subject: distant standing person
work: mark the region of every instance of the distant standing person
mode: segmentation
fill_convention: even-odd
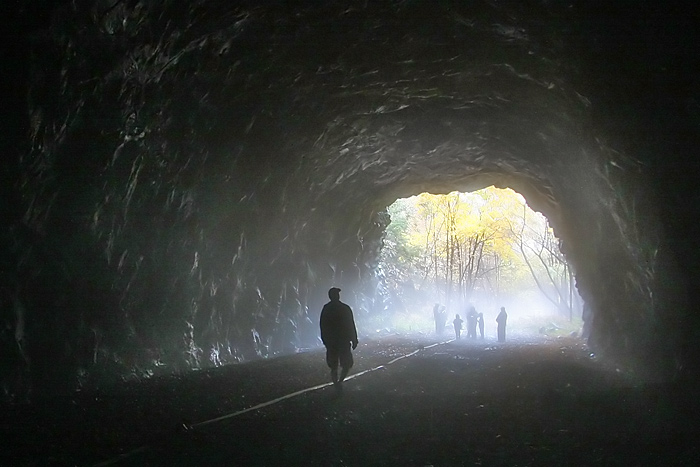
[[[461,337],[461,333],[463,320],[461,319],[459,314],[456,314],[455,318],[453,321],[454,329],[455,333],[455,337],[458,341]]]
[[[497,316],[496,321],[498,324],[497,330],[498,334],[498,342],[505,342],[506,338],[506,329],[507,315],[505,307],[501,307],[499,315]]]
[[[477,321],[479,329],[481,339],[484,339],[484,318],[483,313],[479,312],[477,316]]]
[[[445,310],[445,306],[440,306],[437,302],[433,308],[436,330],[437,335],[442,335],[446,325],[447,321],[447,313]]]
[[[348,305],[340,301],[340,293],[341,289],[334,287],[328,290],[329,301],[322,309],[320,320],[321,339],[326,349],[326,362],[331,371],[331,379],[338,388],[353,365],[352,350],[356,349],[358,342],[357,333],[352,310]],[[341,372],[338,376],[338,366],[342,367]]]
[[[440,334],[442,334],[443,333],[446,326],[447,320],[447,312],[445,308],[445,306],[440,306]]]
[[[439,303],[435,303],[434,308],[433,306],[433,311],[435,326],[435,330],[436,334],[441,334],[440,323],[441,322],[440,307]]]
[[[467,338],[476,338],[477,316],[478,316],[476,310],[474,306],[470,306],[467,315]]]

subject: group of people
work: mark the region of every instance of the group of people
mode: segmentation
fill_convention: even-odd
[[[331,379],[335,387],[339,390],[350,369],[353,365],[353,359],[352,350],[356,349],[358,344],[357,332],[352,310],[348,305],[340,301],[340,295],[341,289],[334,287],[327,291],[330,301],[325,304],[321,312],[320,321],[321,340],[326,348],[326,362],[331,371]],[[483,313],[477,313],[474,306],[470,306],[466,315],[467,323],[467,338],[476,338],[478,326],[480,338],[484,339],[484,318]],[[441,334],[445,327],[447,319],[445,307],[436,302],[433,310],[437,334]],[[505,307],[501,307],[500,312],[496,319],[498,326],[498,342],[505,342],[507,315]],[[453,322],[455,338],[460,340],[463,321],[457,313]]]
[[[476,338],[477,336],[476,330],[478,325],[481,340],[484,338],[484,320],[483,313],[477,313],[475,307],[470,306],[466,316],[467,324],[467,338]],[[455,333],[455,338],[459,340],[461,337],[462,323],[464,322],[458,313],[453,321]]]
[[[470,306],[466,316],[467,322],[467,338],[475,339],[477,336],[476,330],[478,325],[480,338],[484,339],[484,318],[483,313],[477,313],[474,306]],[[496,319],[497,324],[498,342],[505,342],[507,315],[505,307],[501,307],[500,312]],[[461,319],[459,314],[456,314],[453,324],[456,340],[460,340],[461,336],[462,326],[465,321]],[[440,304],[436,304],[434,309],[438,308]],[[442,326],[444,329],[444,322]]]

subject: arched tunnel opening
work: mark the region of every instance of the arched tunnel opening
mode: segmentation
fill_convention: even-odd
[[[105,1],[64,2],[60,0],[13,11],[18,42],[11,95],[22,95],[6,152],[17,156],[2,161],[11,183],[2,183],[3,209],[1,301],[4,400],[11,402],[146,379],[153,375],[181,375],[319,346],[318,318],[330,286],[340,286],[360,325],[384,310],[387,294],[377,273],[389,221],[386,208],[397,200],[421,193],[471,192],[491,186],[520,192],[532,209],[546,216],[574,273],[576,290],[590,311],[585,345],[593,353],[649,382],[690,381],[696,370],[698,316],[692,302],[698,282],[696,150],[698,119],[697,79],[687,72],[699,58],[688,46],[698,39],[684,4],[593,6],[587,2],[526,2],[386,1],[272,2],[196,0],[183,7],[179,2]]]
[[[408,4],[299,6],[292,10],[281,6],[228,5],[202,1],[202,16],[176,11],[173,6],[123,3],[57,7],[47,30],[34,36],[29,90],[30,148],[20,161],[18,221],[7,239],[11,258],[4,303],[7,326],[15,330],[13,371],[29,371],[33,378],[63,379],[98,372],[120,374],[151,361],[182,369],[255,359],[264,340],[275,354],[283,351],[293,333],[306,342],[313,340],[315,320],[329,285],[341,283],[353,292],[360,320],[376,306],[375,272],[386,222],[381,213],[397,198],[420,192],[469,191],[491,185],[515,189],[549,219],[576,274],[577,289],[596,317],[589,343],[597,351],[631,361],[656,362],[660,373],[672,373],[679,350],[663,343],[681,341],[684,296],[644,163],[610,145],[584,88],[584,44],[565,42],[563,32],[583,35],[574,14],[541,5],[539,15],[515,5]],[[46,350],[64,348],[59,356]]]

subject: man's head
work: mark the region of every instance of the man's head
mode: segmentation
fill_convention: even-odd
[[[335,301],[340,300],[340,291],[342,290],[336,287],[333,287],[329,289],[328,294],[328,295],[330,299]]]

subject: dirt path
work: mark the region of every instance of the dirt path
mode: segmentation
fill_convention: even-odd
[[[577,340],[515,341],[502,345],[481,341],[452,342],[427,348],[436,341],[428,339],[394,338],[365,343],[357,351],[355,373],[382,367],[346,382],[341,396],[331,386],[309,391],[257,409],[209,423],[205,422],[328,382],[322,351],[311,352],[122,387],[119,391],[74,401],[69,409],[57,403],[54,418],[34,413],[35,421],[50,425],[34,433],[33,440],[42,439],[41,450],[15,443],[15,465],[180,465],[437,465],[695,465],[700,458],[695,442],[694,414],[670,388],[639,386],[631,377],[592,360],[582,344]],[[31,432],[31,426],[25,426],[25,436]],[[411,357],[395,360],[418,350]]]

